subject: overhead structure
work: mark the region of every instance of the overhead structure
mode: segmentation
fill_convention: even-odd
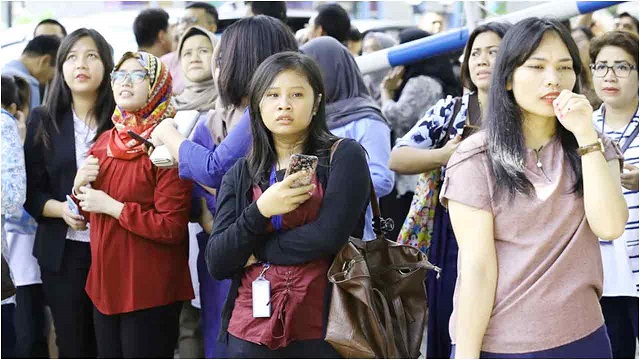
[[[454,29],[393,47],[357,57],[356,62],[363,74],[369,73],[413,62],[463,49],[472,30],[468,27]],[[515,23],[523,19],[531,17],[546,17],[561,20],[565,20],[577,15],[584,14],[626,2],[627,1],[554,1],[537,5],[478,23],[478,25],[493,21]]]

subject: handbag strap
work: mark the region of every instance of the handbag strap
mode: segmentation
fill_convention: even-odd
[[[378,200],[370,173],[368,173],[370,181],[370,204],[372,208],[373,216],[373,228],[375,233],[379,235],[393,230],[394,225],[392,219],[383,219],[382,216]],[[334,154],[340,144],[344,138],[341,138],[333,143],[330,154],[329,165],[330,166],[333,159]]]
[[[441,141],[438,145],[437,143],[437,148],[442,148],[448,141],[456,118],[461,108],[462,102],[462,98],[460,97],[456,97],[452,100],[454,101],[454,106],[452,114],[448,123],[445,135],[441,140]]]

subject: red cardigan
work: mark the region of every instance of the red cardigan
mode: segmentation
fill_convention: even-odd
[[[188,265],[188,225],[192,188],[192,182],[179,179],[178,169],[165,169],[155,168],[146,154],[130,161],[108,157],[106,153],[110,130],[101,135],[88,153],[98,158],[100,167],[99,176],[92,184],[92,188],[101,190],[125,205],[118,220],[106,214],[90,213],[82,214],[89,220],[92,262],[87,279],[86,290],[93,303],[102,314],[111,315],[165,305],[194,298]]]

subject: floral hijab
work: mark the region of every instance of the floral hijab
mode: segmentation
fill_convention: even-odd
[[[141,142],[129,136],[128,131],[131,130],[146,139],[150,137],[151,132],[162,120],[175,116],[176,109],[172,99],[172,81],[168,68],[154,55],[144,52],[126,52],[115,66],[114,71],[119,69],[123,62],[134,57],[148,73],[150,80],[150,90],[147,102],[141,109],[134,111],[126,111],[116,105],[112,120],[115,126],[111,133],[111,137],[107,149],[108,156],[126,160],[131,160],[146,153]]]

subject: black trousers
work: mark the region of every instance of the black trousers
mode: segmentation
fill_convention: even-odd
[[[104,315],[94,306],[94,319],[98,349],[98,358],[174,358],[174,352],[177,344],[179,325],[179,317],[183,302],[177,302],[168,305],[150,308],[127,313],[112,315]]]
[[[41,284],[35,284],[16,287],[16,304],[14,322],[16,339],[15,356],[18,358],[49,358],[47,339],[45,335],[45,304],[43,290]]]
[[[65,248],[61,267],[58,272],[47,271],[43,269],[42,274],[43,285],[47,301],[51,309],[56,335],[56,344],[58,348],[60,358],[96,358],[97,350],[93,320],[93,305],[85,290],[86,281],[91,261],[90,243],[66,240]]]
[[[632,359],[635,357],[636,345],[636,338],[638,338],[638,321],[639,309],[638,311],[639,302],[638,297],[602,297],[600,301],[604,317],[608,335],[611,343],[613,358],[628,358]]]
[[[271,350],[264,346],[240,339],[230,334],[228,336],[228,346],[227,350],[229,358],[247,358],[270,359],[292,359],[296,358],[315,359],[337,359],[341,358],[338,352],[327,342],[323,340],[308,340],[294,341],[284,348],[275,350]]]

